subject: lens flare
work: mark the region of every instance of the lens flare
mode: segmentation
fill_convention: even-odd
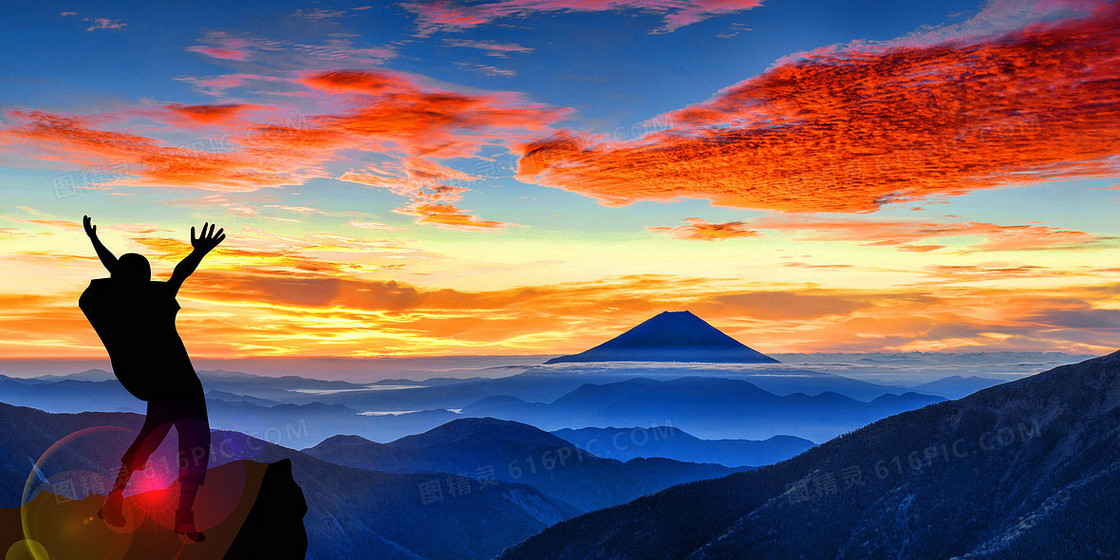
[[[7,551],[3,560],[42,560],[50,557],[44,546],[36,541],[28,539],[23,539],[13,544]]]
[[[21,519],[24,541],[8,551],[7,557],[41,560],[87,557],[90,550],[97,550],[100,558],[111,560],[124,558],[130,546],[136,523],[136,519],[129,519],[124,528],[113,528],[97,516],[104,502],[103,496],[112,486],[120,456],[137,433],[133,430],[112,426],[99,426],[80,430],[63,438],[51,446],[30,467],[21,500]]]

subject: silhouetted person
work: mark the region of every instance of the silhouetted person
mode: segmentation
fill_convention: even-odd
[[[93,280],[79,299],[79,305],[102,341],[110,357],[115,376],[132,395],[147,402],[146,418],[139,434],[124,455],[118,477],[99,515],[113,526],[124,526],[123,493],[133,472],[144,468],[151,454],[157,449],[172,427],[176,428],[180,458],[179,495],[175,518],[175,531],[186,540],[197,542],[204,539],[194,522],[193,506],[198,489],[204,480],[209,460],[210,433],[203,388],[175,326],[175,318],[180,307],[175,297],[183,282],[194,272],[204,256],[225,239],[224,231],[206,223],[197,239],[191,227],[192,252],[177,265],[169,281],[152,281],[149,262],[142,255],[131,253],[116,258],[98,238],[90,217],[84,216],[84,229],[111,277]]]

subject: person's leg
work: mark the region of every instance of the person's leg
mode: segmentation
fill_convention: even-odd
[[[130,477],[135,470],[143,470],[152,454],[157,450],[162,442],[166,437],[173,424],[168,417],[167,403],[158,401],[152,401],[148,403],[146,419],[137,437],[122,457],[122,472],[127,470]],[[128,476],[123,480],[127,484]],[[123,491],[123,485],[118,489]],[[117,477],[119,483],[121,477]],[[116,484],[113,490],[117,490]]]
[[[120,471],[100,513],[103,518],[112,525],[122,526],[126,523],[122,511],[123,501],[123,493],[134,471],[143,469],[151,456],[169,432],[171,425],[166,419],[165,411],[158,402],[148,402],[145,420],[137,436],[122,457]]]
[[[196,542],[204,539],[194,523],[194,504],[199,487],[203,484],[209,463],[211,436],[204,400],[184,401],[180,406],[181,417],[175,423],[179,441],[180,472],[179,477],[180,490],[178,507],[176,513],[176,532],[180,533],[185,539]]]

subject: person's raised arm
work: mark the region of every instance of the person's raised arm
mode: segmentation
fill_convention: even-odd
[[[205,255],[225,239],[224,229],[219,229],[215,232],[216,226],[206,222],[202,228],[200,235],[196,238],[195,228],[191,227],[191,243],[194,250],[176,266],[168,283],[176,293],[184,282],[195,270]]]
[[[83,225],[85,232],[90,239],[100,260],[107,270],[112,275],[117,264],[117,258],[99,239],[96,232],[96,226],[92,225],[90,216],[87,215],[83,217]]]

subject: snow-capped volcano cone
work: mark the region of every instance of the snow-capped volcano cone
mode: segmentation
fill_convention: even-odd
[[[545,363],[625,361],[667,362],[740,363],[777,363],[778,361],[754,350],[730,337],[688,311],[663,312],[647,320],[615,338],[581,353],[554,358]]]

